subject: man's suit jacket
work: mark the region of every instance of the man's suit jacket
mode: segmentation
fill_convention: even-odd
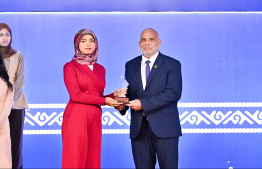
[[[143,111],[147,116],[150,126],[155,135],[162,138],[178,137],[182,135],[181,130],[179,115],[177,107],[177,103],[181,96],[182,90],[182,84],[181,65],[179,61],[172,58],[164,55],[159,52],[159,53],[152,68],[146,84],[145,90],[143,90],[141,74],[141,64],[142,56],[139,56],[127,62],[125,68],[125,73],[126,79],[129,84],[127,93],[127,97],[131,100],[140,99],[143,109],[144,110],[139,111],[131,110],[130,138],[135,139],[139,133],[142,121]],[[124,115],[127,109],[119,112]]]

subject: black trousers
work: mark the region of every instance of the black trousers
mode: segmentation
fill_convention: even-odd
[[[23,157],[22,153],[23,147],[23,132],[25,113],[25,109],[12,109],[10,114],[8,118],[9,118],[10,128],[11,143],[12,159],[12,168],[15,169],[22,169],[23,167]]]
[[[159,163],[159,167],[162,169],[177,169],[178,167],[178,145],[179,139],[178,137],[166,138],[160,138],[155,135],[152,130],[145,116],[144,115],[142,122],[140,131],[136,139],[131,139],[132,149],[133,156],[136,168],[142,169],[151,168],[149,169],[154,169],[156,164],[156,156],[157,158]]]

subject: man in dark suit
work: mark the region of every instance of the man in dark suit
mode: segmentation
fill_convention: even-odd
[[[159,48],[161,44],[158,33],[153,29],[149,28],[144,30],[141,34],[139,43],[142,54],[126,63],[126,71],[125,73],[126,79],[129,84],[126,96],[132,101],[125,105],[129,107],[119,108],[118,109],[123,116],[128,108],[131,108],[131,117],[130,134],[133,156],[136,168],[155,168],[156,160],[157,156],[160,168],[178,168],[178,148],[179,136],[182,136],[177,103],[181,96],[182,88],[181,66],[180,62],[159,52]]]

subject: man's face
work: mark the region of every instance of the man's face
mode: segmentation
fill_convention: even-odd
[[[156,54],[159,49],[159,48],[161,44],[161,40],[160,40],[157,32],[153,30],[149,29],[147,29],[143,31],[140,37],[139,46],[140,44],[140,49],[145,57],[149,58]]]

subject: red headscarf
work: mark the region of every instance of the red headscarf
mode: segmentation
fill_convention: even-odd
[[[92,65],[96,63],[97,62],[98,52],[98,43],[97,38],[95,34],[92,30],[87,29],[83,29],[79,31],[78,31],[75,36],[74,40],[74,44],[75,54],[73,58],[73,60],[76,60],[79,64],[84,65]],[[84,54],[80,51],[79,46],[79,44],[83,36],[88,34],[91,35],[95,39],[96,47],[93,53],[91,54]]]
[[[11,45],[12,39],[12,33],[10,28],[7,24],[3,23],[0,23],[0,30],[3,30],[1,29],[6,28],[9,32],[11,37],[10,44],[9,42],[8,46],[1,46],[0,44],[0,49],[2,52],[4,58],[7,58],[11,56],[17,52],[17,50],[14,50]]]

